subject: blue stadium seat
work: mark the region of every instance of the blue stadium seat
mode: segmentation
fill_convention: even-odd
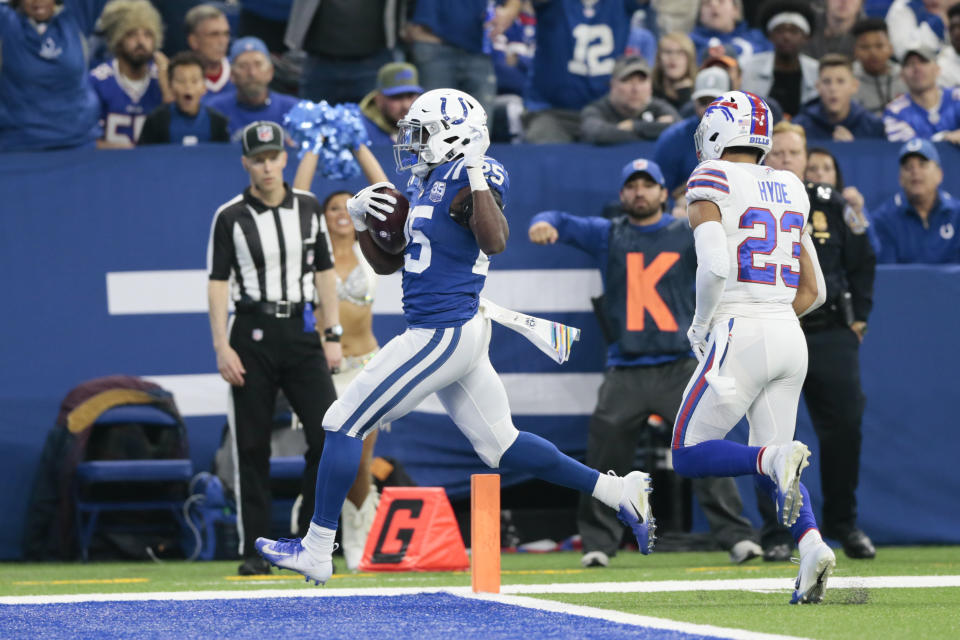
[[[193,476],[193,466],[191,460],[185,459],[146,459],[85,461],[77,464],[73,484],[78,537],[82,559],[88,560],[90,543],[101,513],[108,511],[170,511],[181,528],[185,527],[183,512],[184,499],[153,499],[115,501],[111,500],[95,500],[84,498],[84,490],[95,484],[121,486],[133,483],[165,483],[186,485]],[[166,427],[175,427],[179,424],[172,416],[151,406],[125,405],[112,408],[102,413],[93,426],[112,425],[135,423]]]

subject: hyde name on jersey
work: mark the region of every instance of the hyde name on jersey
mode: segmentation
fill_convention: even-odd
[[[727,279],[717,316],[750,315],[796,317],[791,307],[799,281],[799,261],[801,236],[809,214],[809,201],[804,185],[792,172],[774,170],[766,166],[715,160],[709,160],[698,165],[687,182],[686,199],[690,202],[709,199],[720,208],[731,264],[731,277]]]

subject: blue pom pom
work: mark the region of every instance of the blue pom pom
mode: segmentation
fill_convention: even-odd
[[[361,113],[357,104],[349,103],[332,106],[325,101],[317,103],[302,99],[284,116],[284,126],[299,149],[298,157],[302,158],[305,152],[312,151],[318,155],[318,170],[321,176],[330,179],[341,180],[351,178],[360,174],[361,170],[351,151],[362,145],[370,145],[370,140],[363,122]]]

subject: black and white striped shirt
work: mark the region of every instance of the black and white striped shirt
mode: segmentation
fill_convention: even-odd
[[[326,222],[319,203],[312,194],[285,185],[286,195],[278,207],[269,207],[251,194],[249,187],[241,194],[221,206],[214,215],[207,255],[209,279],[225,281],[233,277],[232,297],[235,302],[240,300],[299,303],[315,301],[314,272],[333,268],[332,249],[328,236]]]

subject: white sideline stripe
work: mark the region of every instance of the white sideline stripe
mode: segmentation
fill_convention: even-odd
[[[560,312],[592,312],[590,297],[599,295],[602,291],[601,277],[597,269],[541,269],[495,270],[489,272],[482,295],[502,306],[527,313]],[[188,313],[208,313],[207,292],[208,274],[206,270],[166,270],[111,272],[106,273],[107,307],[110,315]],[[372,311],[377,314],[402,314],[402,294],[399,274],[381,277]]]
[[[466,597],[532,609],[573,615],[644,627],[741,640],[797,640],[797,636],[789,636],[763,633],[746,630],[683,622],[599,608],[520,596],[485,594],[471,594]]]
[[[590,415],[596,403],[598,390],[602,380],[602,373],[526,373],[522,374],[499,374],[506,388],[512,413],[516,416]],[[185,374],[181,375],[142,375],[144,379],[155,383],[172,392],[182,416],[187,417],[225,415],[227,411],[227,384],[219,374]],[[433,414],[445,414],[444,409],[435,395],[430,395],[415,411]]]
[[[0,603],[5,605],[157,600],[170,601],[252,599],[314,597],[378,596],[408,595],[422,593],[448,593],[459,596],[475,596],[470,587],[390,587],[368,588],[310,588],[299,589],[222,590],[182,592],[140,592],[17,596],[0,596]],[[633,592],[637,593],[747,590],[770,590],[787,592],[792,590],[792,578],[762,578],[750,579],[626,582],[523,584],[501,586],[502,595],[525,594],[600,593]],[[828,584],[828,591],[847,588],[869,589],[890,588],[927,588],[960,587],[960,575],[943,576],[886,576],[864,577],[832,577]]]

